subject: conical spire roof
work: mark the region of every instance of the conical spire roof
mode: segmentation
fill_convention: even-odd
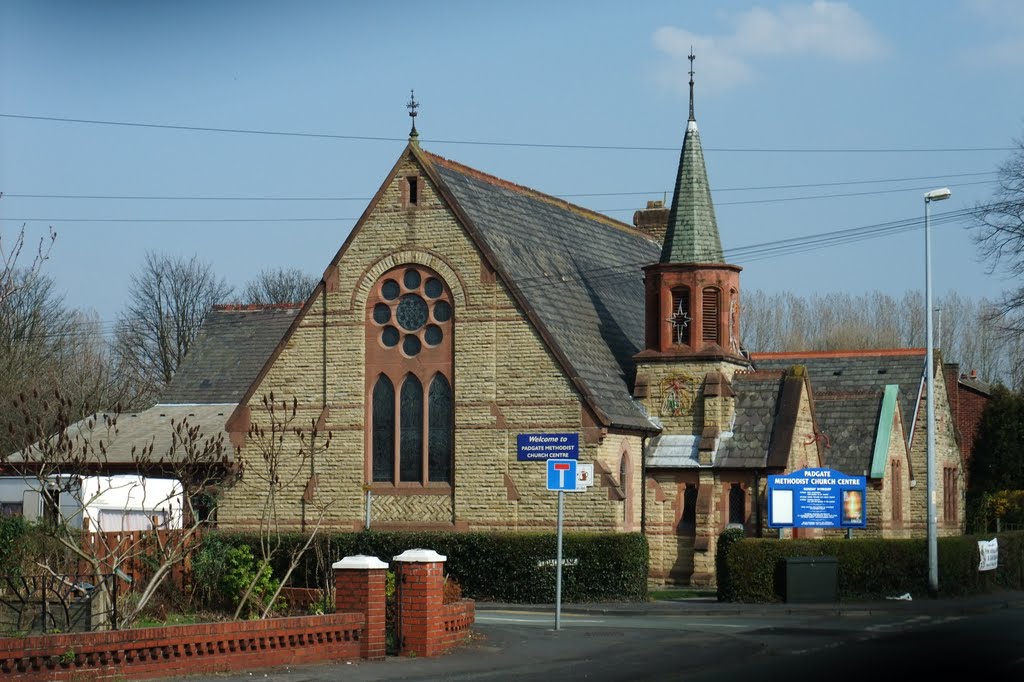
[[[699,133],[693,110],[693,74],[691,53],[690,90],[690,114],[683,143],[660,263],[725,263],[713,205]]]

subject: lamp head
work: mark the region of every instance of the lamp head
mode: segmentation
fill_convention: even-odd
[[[951,196],[951,190],[948,188],[940,188],[942,189],[937,189],[927,192],[924,196],[926,202],[939,201],[947,199]]]

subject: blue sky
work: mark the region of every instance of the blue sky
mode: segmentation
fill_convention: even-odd
[[[687,52],[695,49],[696,108],[726,259],[743,267],[742,288],[813,293],[923,290],[923,193],[947,185],[953,198],[932,206],[934,294],[995,298],[1012,283],[988,273],[963,223],[939,220],[989,197],[995,170],[1024,131],[1024,3],[1008,1],[794,2],[598,1],[440,2],[6,2],[0,5],[0,192],[0,228],[5,244],[22,223],[37,237],[51,224],[59,235],[46,269],[70,304],[114,321],[147,251],[200,257],[238,289],[262,269],[289,266],[321,274],[404,147],[410,124],[405,105],[413,88],[421,105],[417,122],[423,148],[538,190],[568,199],[629,223],[635,209],[671,190],[687,113]],[[751,246],[851,229],[865,237],[874,226],[911,221],[890,235],[774,256]],[[306,134],[248,134],[49,120],[62,119]],[[150,198],[65,199],[53,195]]]

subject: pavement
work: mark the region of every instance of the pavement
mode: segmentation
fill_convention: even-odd
[[[765,603],[719,602],[715,596],[679,598],[648,602],[612,602],[561,604],[560,609],[561,614],[594,615],[674,615],[713,616],[854,615],[880,615],[890,613],[909,613],[938,616],[968,615],[998,609],[1024,606],[1024,590],[1000,590],[989,593],[960,597],[896,595],[885,599],[847,602]],[[477,612],[489,611],[555,612],[555,604],[517,604],[476,601]]]
[[[528,604],[476,601],[477,620],[470,641],[439,657],[424,658],[389,656],[383,661],[334,662],[228,674],[189,676],[190,682],[222,682],[261,679],[265,682],[327,682],[344,678],[350,682],[466,680],[592,680],[679,679],[679,670],[647,674],[650,666],[657,666],[665,646],[671,646],[693,671],[722,660],[743,660],[752,654],[749,640],[712,633],[705,620],[694,630],[688,617],[711,616],[721,629],[731,619],[751,618],[751,628],[766,627],[784,631],[823,617],[848,616],[847,624],[818,625],[833,634],[845,627],[856,629],[878,617],[880,622],[906,623],[945,622],[965,616],[1024,607],[1024,591],[1002,591],[966,597],[909,597],[845,603],[747,603],[719,602],[713,595],[648,602],[613,602],[560,604],[563,628],[554,630],[555,603]],[[631,663],[646,672],[640,677],[622,674]],[[673,622],[679,625],[689,623],[689,629],[667,632]],[[605,627],[599,626],[598,616],[606,618]]]

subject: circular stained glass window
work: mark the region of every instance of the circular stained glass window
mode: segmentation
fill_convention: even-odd
[[[381,290],[383,297],[388,300],[394,300],[400,295],[400,288],[398,284],[395,280],[389,279],[383,283]]]
[[[433,316],[436,321],[441,322],[445,322],[451,319],[452,312],[451,305],[445,301],[439,301],[435,303],[433,310]]]
[[[418,271],[409,269],[405,272],[403,280],[406,288],[410,290],[417,289],[419,286],[421,281],[421,277]]]
[[[425,301],[419,296],[415,294],[406,294],[400,301],[397,307],[395,316],[398,323],[402,328],[408,331],[414,331],[419,329],[427,322],[428,312],[428,307]]]
[[[381,340],[384,345],[388,347],[394,347],[398,343],[400,336],[398,329],[393,326],[385,327],[381,335]]]
[[[412,334],[404,336],[402,348],[405,354],[411,356],[418,354],[422,347],[419,338]]]
[[[424,290],[427,297],[434,299],[442,295],[443,291],[443,286],[439,279],[431,278],[425,282]]]
[[[439,344],[443,337],[443,333],[440,327],[436,325],[428,325],[424,333],[424,339],[428,345],[435,346]]]
[[[387,323],[391,317],[391,311],[389,306],[383,303],[379,303],[374,306],[373,313],[373,318],[376,323],[381,324]]]

